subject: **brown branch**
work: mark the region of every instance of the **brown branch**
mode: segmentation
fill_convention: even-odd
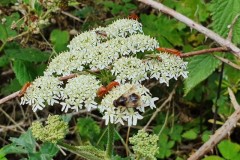
[[[190,160],[197,160],[199,159],[207,153],[212,150],[214,146],[218,144],[221,140],[229,134],[230,134],[231,130],[235,127],[236,127],[237,123],[240,118],[240,107],[236,100],[235,96],[234,95],[230,89],[228,89],[230,98],[233,105],[236,110],[235,111],[221,127],[216,131],[214,135],[211,136],[209,140],[205,143],[193,154],[187,159]]]
[[[236,69],[240,70],[240,66],[234,63],[229,60],[222,57],[220,57],[216,55],[214,55],[216,58],[223,62]]]
[[[216,52],[225,52],[229,51],[227,48],[223,47],[219,47],[217,48],[203,49],[203,50],[188,52],[189,53],[180,54],[180,57],[184,58],[193,56],[198,55],[209,53]]]
[[[227,48],[239,58],[240,58],[240,49],[228,40],[223,38],[216,33],[197,23],[183,15],[177,12],[172,9],[167,7],[160,3],[152,0],[139,0],[139,1],[151,6],[156,9],[157,9],[162,12],[171,16],[187,25],[192,28],[193,28],[202,33],[211,39],[215,41],[223,47],[225,47]]]

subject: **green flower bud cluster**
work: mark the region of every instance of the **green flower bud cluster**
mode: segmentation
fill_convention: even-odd
[[[129,138],[130,143],[135,146],[132,147],[135,154],[135,159],[139,159],[141,156],[141,159],[153,160],[157,159],[153,156],[157,153],[158,149],[157,145],[158,137],[157,135],[150,135],[143,130],[139,130],[137,135],[133,136],[134,137]]]
[[[62,120],[61,119],[59,115],[52,115],[54,116],[49,115],[45,126],[40,122],[33,122],[31,128],[33,136],[37,139],[41,141],[45,142],[58,143],[56,142],[64,138],[68,131],[68,127],[67,123]]]

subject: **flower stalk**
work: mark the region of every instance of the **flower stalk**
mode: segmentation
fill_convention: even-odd
[[[109,159],[110,160],[112,156],[113,152],[113,148],[114,138],[114,124],[110,123],[108,123],[108,139],[106,151],[106,159]]]

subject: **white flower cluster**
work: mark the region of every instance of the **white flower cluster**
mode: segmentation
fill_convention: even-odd
[[[119,37],[126,37],[134,34],[143,33],[142,28],[142,24],[135,20],[127,19],[121,19],[114,22],[108,26],[104,28],[105,27],[101,27],[94,29],[95,30],[85,32],[78,35],[74,38],[73,38],[68,46],[71,52],[72,51],[80,50],[87,51],[87,49],[98,45],[99,44],[106,41],[106,40]]]
[[[156,55],[156,56],[160,58],[160,61],[155,59],[148,61],[147,64],[148,65],[147,69],[150,73],[150,78],[156,78],[161,83],[166,83],[168,87],[169,85],[169,80],[173,78],[174,78],[176,81],[179,76],[184,76],[182,77],[187,78],[188,71],[186,71],[187,65],[188,62],[184,62],[180,57],[173,54],[171,54],[162,52]]]
[[[28,87],[24,95],[21,99],[21,105],[26,104],[32,105],[32,108],[34,112],[37,110],[41,110],[47,105],[53,105],[54,103],[58,103],[62,95],[63,88],[62,90],[61,86],[63,82],[58,80],[58,79],[53,77],[47,76],[37,78],[34,82],[33,81],[30,87]]]
[[[137,120],[143,118],[140,114],[140,112],[144,112],[144,111],[146,107],[150,107],[152,109],[156,107],[154,103],[158,98],[154,97],[153,99],[148,89],[143,86],[139,84],[138,85],[134,84],[125,83],[112,89],[102,100],[102,101],[99,107],[100,111],[104,114],[103,119],[105,119],[105,124],[112,123],[121,123],[123,126],[125,120],[128,124],[128,126],[135,125],[137,124]],[[125,100],[125,106],[122,106],[121,103],[118,105],[114,104],[122,95]],[[138,100],[134,99],[131,98],[132,94],[136,94],[137,95],[139,99]]]
[[[80,58],[82,55],[83,54],[79,54],[76,58],[76,55],[69,52],[64,52],[54,58],[52,60],[49,64],[47,68],[44,72],[44,75],[49,76],[53,75],[58,76],[65,76],[71,74],[74,70],[78,71],[82,71],[84,67],[83,68],[84,63],[83,58],[81,61]]]
[[[84,107],[89,111],[93,108],[99,108],[102,113],[106,123],[122,123],[126,122],[129,126],[137,124],[137,120],[144,118],[139,114],[145,111],[145,107],[156,108],[154,103],[158,98],[152,98],[149,90],[140,84],[144,80],[153,78],[157,79],[160,83],[164,83],[169,84],[169,80],[173,78],[176,79],[180,76],[187,78],[188,73],[186,70],[187,62],[185,62],[178,56],[167,53],[162,53],[154,54],[153,58],[142,60],[137,57],[147,51],[154,51],[159,47],[159,43],[155,39],[143,34],[142,26],[138,21],[127,19],[122,19],[114,22],[106,27],[100,27],[90,31],[82,33],[74,38],[68,46],[69,50],[60,54],[52,59],[44,73],[44,77],[41,77],[35,80],[32,85],[28,88],[26,93],[22,99],[21,104],[29,104],[33,106],[33,110],[41,109],[48,105],[52,105],[59,102],[62,106],[62,111],[67,112],[70,108],[77,111]],[[100,83],[94,75],[80,75],[68,81],[64,88],[61,88],[62,82],[52,76],[65,76],[75,72],[85,71],[90,69],[92,71],[106,69],[111,70],[112,76],[117,78],[114,80],[121,84],[113,88],[106,86],[103,92],[105,95],[99,105],[95,100],[100,87]],[[158,57],[156,60],[154,57]]]
[[[121,83],[126,83],[124,82],[129,81],[132,83],[139,83],[142,81],[146,79],[148,79],[146,69],[146,65],[139,59],[135,57],[123,57],[119,59],[113,64],[113,66],[112,71],[111,69],[112,74],[116,76],[116,81],[120,82]]]
[[[96,96],[96,93],[99,87],[100,87],[99,82],[100,81],[97,81],[95,76],[89,75],[81,75],[77,77],[69,80],[64,89],[62,99],[65,101],[60,103],[62,106],[62,111],[63,111],[67,112],[69,108],[74,110],[78,111],[78,109],[82,109],[84,105],[84,107],[89,111],[93,108],[97,108],[97,104],[94,100]]]

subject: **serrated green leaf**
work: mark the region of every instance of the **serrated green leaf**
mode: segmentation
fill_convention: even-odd
[[[14,92],[18,91],[21,87],[21,85],[20,85],[18,80],[15,78],[11,80],[10,83],[11,84],[7,84],[2,87],[1,88],[1,94],[5,95],[6,96]]]
[[[169,136],[170,136],[172,140],[179,142],[181,142],[181,134],[183,130],[183,126],[178,125],[174,125],[174,126],[171,130],[169,134]]]
[[[77,124],[77,130],[81,137],[82,138],[86,140],[94,140],[92,139],[97,138],[100,132],[100,129],[96,122],[91,118],[79,118]]]
[[[32,67],[29,63],[19,60],[17,60],[13,62],[13,70],[16,76],[16,77],[21,85],[23,85],[27,82],[29,82],[33,81],[34,77],[36,77],[36,74],[31,70],[33,66]]]
[[[217,146],[219,150],[223,157],[227,159],[231,159],[235,157],[240,151],[240,145],[239,145],[236,143],[234,143],[229,140],[224,140],[220,142]]]
[[[192,128],[191,130],[187,131],[182,134],[182,137],[189,140],[192,140],[196,139],[198,135],[197,132],[195,132]]]
[[[51,158],[57,154],[59,150],[57,146],[55,145],[57,144],[53,144],[51,143],[47,142],[43,144],[40,149],[40,153],[42,154],[49,155],[50,158],[51,156]]]
[[[69,41],[69,37],[70,37],[68,32],[66,31],[62,31],[58,29],[54,29],[51,33],[50,35],[50,39],[54,46],[54,49],[58,52],[62,51],[67,49],[67,45]]]
[[[169,19],[165,16],[159,16],[142,14],[141,13],[140,18],[141,20],[143,25],[143,29],[144,33],[148,34],[154,37],[160,42],[160,46],[168,47],[175,46],[183,46],[183,41],[180,34],[177,29],[178,27],[178,23],[176,20],[170,19]]]
[[[6,28],[3,24],[0,23],[0,34],[1,32],[0,36],[0,40],[4,42],[7,40],[8,36],[8,34]]]
[[[221,36],[226,37],[227,37],[229,31],[228,27],[232,22],[236,15],[240,13],[240,1],[238,0],[213,0],[212,3],[211,9],[212,13],[212,24],[213,30],[221,35]],[[237,44],[239,44],[240,42],[240,20],[238,19],[233,29],[233,42]]]
[[[208,55],[209,54],[205,55],[197,56],[191,58],[189,61],[188,66],[188,70],[189,72],[188,77],[184,82],[185,95],[187,95],[194,87],[207,78],[212,74],[219,65],[220,64],[219,60],[215,59],[212,55]]]
[[[48,54],[50,53],[40,51],[40,50],[33,48],[19,48],[17,49],[5,49],[6,54],[9,58],[18,60],[22,60],[32,62],[42,62],[47,61],[50,55]]]
[[[211,137],[209,136],[213,133],[210,131],[204,131],[204,133],[202,135],[202,141],[205,142]]]
[[[208,156],[202,159],[203,160],[224,160],[224,159],[218,156]]]
[[[0,57],[0,67],[3,67],[9,64],[9,57],[6,55],[4,55]]]
[[[30,130],[28,130],[28,131],[22,134],[21,135],[19,138],[10,138],[10,142],[11,140],[13,144],[19,146],[23,147],[28,153],[31,153],[35,151],[36,143],[35,139],[34,139]]]

